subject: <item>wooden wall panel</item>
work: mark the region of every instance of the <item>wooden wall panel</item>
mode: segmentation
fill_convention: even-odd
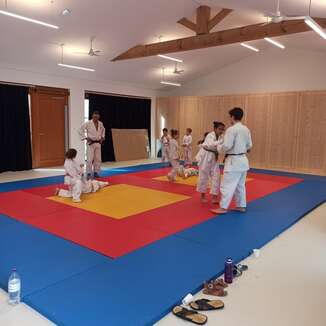
[[[182,144],[182,139],[185,134],[186,128],[190,128],[194,131],[192,133],[193,141],[193,151],[196,151],[196,145],[198,141],[201,137],[201,117],[202,115],[198,105],[199,99],[198,97],[181,97],[180,100],[179,123],[178,127],[180,134],[180,144]]]
[[[213,125],[212,122],[221,120],[221,97],[215,96],[208,96],[206,97],[199,97],[198,100],[198,105],[199,111],[200,113],[204,112],[198,119],[200,122],[200,127],[199,138],[197,141],[202,139],[205,132],[209,132],[213,129]]]
[[[245,95],[228,95],[226,96],[222,96],[222,98],[220,116],[221,121],[225,123],[227,127],[230,125],[230,118],[228,113],[232,108],[236,107],[240,107],[245,110],[246,110],[246,99]]]
[[[162,98],[158,99],[157,112],[166,115],[168,129],[175,128],[180,130],[182,137],[187,126],[193,129],[194,147],[196,153],[196,143],[206,131],[212,131],[212,121],[223,121],[228,127],[229,123],[228,111],[236,105],[245,109],[245,122],[251,130],[254,146],[249,156],[252,167],[265,168],[292,171],[326,174],[326,91],[310,91],[308,92],[294,92],[216,96],[180,97]]]
[[[263,167],[268,165],[269,153],[271,129],[270,119],[271,113],[271,95],[267,94],[249,95],[246,101],[246,123],[251,131],[252,140],[254,144],[254,146],[250,153],[250,161],[253,166],[259,167]]]
[[[300,98],[298,112],[298,132],[295,162],[295,168],[321,171],[325,168],[326,160],[326,146],[325,148],[326,140],[326,92],[304,92],[300,94]]]
[[[294,159],[296,140],[297,134],[296,134],[298,107],[298,103],[299,97],[298,93],[279,93],[277,94],[272,94],[271,103],[271,124],[270,137],[271,137],[269,149],[269,160],[267,167],[292,169],[294,165]]]

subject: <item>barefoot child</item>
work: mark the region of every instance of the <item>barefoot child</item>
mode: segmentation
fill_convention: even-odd
[[[86,180],[83,176],[83,164],[81,164],[76,161],[77,151],[71,148],[66,153],[66,159],[64,165],[65,170],[65,174],[64,183],[69,186],[68,190],[62,189],[57,188],[55,194],[61,197],[72,197],[73,202],[81,202],[81,198],[80,200],[81,193],[86,193],[95,192],[100,189],[108,185],[108,182],[103,182],[95,180]]]
[[[168,134],[168,129],[166,128],[163,129],[163,134],[161,138],[162,150],[162,162],[168,162],[169,160],[169,148],[170,136]]]
[[[186,135],[184,135],[183,140],[184,154],[184,165],[185,167],[190,166],[192,166],[192,146],[191,148],[192,142],[192,135],[191,137],[192,130],[191,128],[187,128],[186,131]]]
[[[172,167],[172,169],[168,175],[167,178],[168,176],[169,181],[175,181],[179,168],[180,164],[179,163],[179,146],[177,140],[179,136],[179,134],[178,130],[172,128],[171,133],[171,138],[169,142],[169,160]]]
[[[220,178],[220,171],[219,166],[217,149],[218,139],[224,132],[225,126],[222,122],[214,122],[214,131],[210,132],[206,137],[204,141],[200,146],[202,146],[196,157],[197,162],[198,160],[199,172],[199,177],[197,187],[197,191],[200,193],[202,202],[207,202],[206,193],[209,181],[211,181],[211,188],[212,204],[218,204],[217,196],[219,192]]]
[[[178,176],[184,178],[182,179],[186,179],[193,176],[198,176],[199,174],[199,173],[198,169],[190,167],[191,168],[186,168],[182,165],[180,165],[178,172]]]

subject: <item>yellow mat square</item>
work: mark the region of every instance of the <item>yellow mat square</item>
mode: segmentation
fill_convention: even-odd
[[[99,192],[90,194],[82,194],[82,203],[73,203],[71,198],[64,198],[56,196],[49,197],[51,200],[75,207],[90,211],[99,214],[111,217],[117,219],[122,219],[126,217],[171,204],[184,200],[189,199],[190,197],[173,193],[166,192],[125,184],[119,184],[106,187],[100,190]]]
[[[188,178],[184,179],[178,176],[177,175],[175,183],[187,185],[192,186],[197,186],[198,176],[192,176]],[[161,176],[159,177],[152,178],[155,180],[164,181],[169,181],[167,177],[168,176]],[[248,178],[247,176],[246,182],[253,180],[253,178]],[[220,177],[223,178],[223,175]]]

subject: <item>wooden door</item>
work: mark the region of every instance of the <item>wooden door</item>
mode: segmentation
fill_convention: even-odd
[[[55,166],[59,166],[63,164],[65,151],[65,122],[66,112],[65,112],[68,101],[68,90],[42,87],[37,87],[31,90],[31,112],[32,134],[33,166],[33,168]]]

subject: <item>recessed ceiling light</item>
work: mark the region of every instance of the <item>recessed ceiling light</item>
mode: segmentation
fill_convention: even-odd
[[[23,16],[16,14],[13,13],[8,11],[0,10],[0,14],[15,18],[29,22],[41,25],[47,27],[55,29],[59,29],[59,27],[55,25],[49,24],[45,22],[33,19]]]
[[[259,52],[259,49],[256,48],[252,46],[245,43],[241,43],[241,46],[245,47],[253,51],[258,52]]]
[[[180,87],[182,85],[180,83],[176,83],[165,81],[161,81],[160,83],[162,84],[174,86]]]
[[[71,10],[69,8],[65,8],[62,12],[62,14],[61,12],[62,16],[67,16],[71,14]]]
[[[95,70],[95,69],[83,67],[79,66],[71,65],[61,63],[57,63],[59,64],[57,65],[62,67],[74,69],[87,71],[94,72]]]
[[[184,61],[180,59],[179,59],[164,55],[159,54],[158,56],[162,58],[177,62],[181,62],[180,63]]]
[[[285,49],[285,46],[282,44],[276,41],[271,39],[272,38],[265,37],[264,39],[270,43],[282,49]]]

